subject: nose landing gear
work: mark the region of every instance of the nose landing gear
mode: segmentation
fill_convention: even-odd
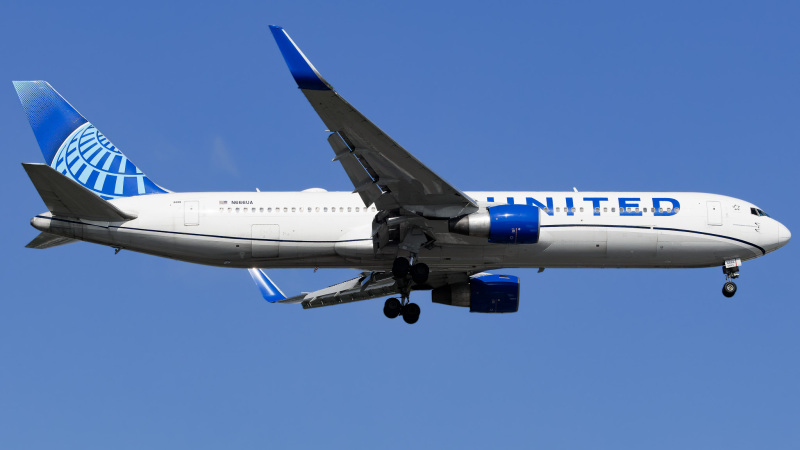
[[[722,268],[722,270],[726,277],[726,282],[722,288],[722,292],[725,297],[729,298],[733,297],[737,290],[737,286],[732,280],[739,277],[739,268],[741,265],[741,259],[726,260]]]

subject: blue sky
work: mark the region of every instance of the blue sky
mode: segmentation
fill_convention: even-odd
[[[281,24],[340,93],[432,169],[463,190],[614,190],[715,192],[752,201],[797,233],[800,223],[796,206],[800,105],[800,8],[794,2],[435,2],[218,2],[211,6],[190,2],[87,3],[9,2],[1,10],[0,118],[4,124],[1,187],[5,194],[0,329],[0,448],[412,448],[796,448],[800,439],[800,363],[798,357],[800,305],[792,292],[796,243],[744,266],[735,300],[723,299],[720,268],[685,270],[520,270],[523,298],[518,314],[491,316],[431,303],[427,294],[416,294],[423,316],[415,327],[383,318],[381,300],[309,311],[262,302],[246,271],[199,266],[81,243],[44,251],[23,248],[37,233],[27,221],[45,208],[19,164],[43,160],[10,80],[46,79],[156,182],[175,191],[352,189],[342,169],[332,159],[323,125],[293,83],[266,25]],[[269,273],[287,294],[321,288],[350,276],[352,271],[273,270]]]

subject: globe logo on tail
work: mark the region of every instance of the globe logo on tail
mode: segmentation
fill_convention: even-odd
[[[153,193],[161,193],[166,192],[150,180],[113,145],[108,139],[91,124],[87,122],[79,127],[63,142],[51,163],[51,167],[68,177],[76,181],[105,199],[109,199]]]

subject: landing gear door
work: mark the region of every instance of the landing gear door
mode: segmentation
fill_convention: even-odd
[[[707,203],[708,225],[717,226],[721,226],[723,218],[722,217],[722,212],[721,203],[717,201],[708,201]]]

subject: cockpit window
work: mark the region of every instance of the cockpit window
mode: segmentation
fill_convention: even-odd
[[[760,209],[756,208],[751,208],[751,214],[754,215],[759,216],[763,216],[770,217],[767,213]]]

